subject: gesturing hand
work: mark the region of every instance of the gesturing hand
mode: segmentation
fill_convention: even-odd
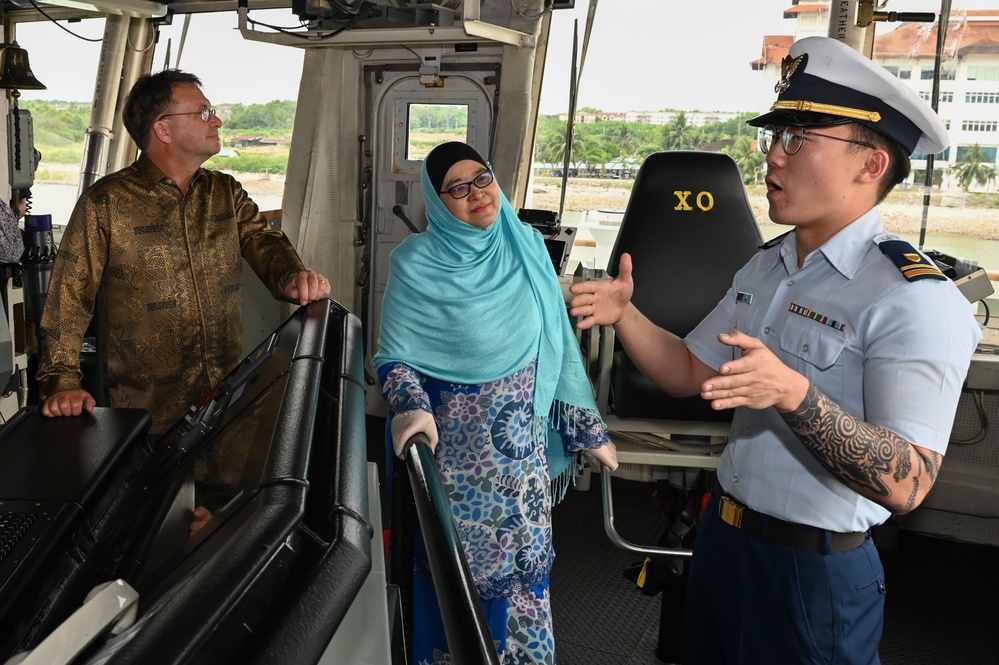
[[[625,253],[620,257],[618,276],[612,279],[596,280],[576,283],[570,286],[570,292],[578,295],[571,300],[569,315],[583,317],[576,326],[581,329],[587,329],[595,325],[613,325],[620,320],[632,296],[634,289],[632,274],[632,261],[629,254]]]
[[[773,406],[782,412],[791,411],[800,405],[805,396],[809,383],[804,376],[786,366],[758,339],[737,331],[719,335],[718,339],[721,343],[741,349],[741,357],[723,364],[719,367],[720,374],[703,383],[701,387],[701,398],[712,401],[712,408],[720,410],[742,406],[758,410]]]

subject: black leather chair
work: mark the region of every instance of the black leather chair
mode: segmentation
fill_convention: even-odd
[[[683,338],[725,295],[737,270],[758,250],[763,238],[748,200],[739,169],[730,157],[722,153],[674,151],[651,154],[640,167],[607,269],[616,276],[620,256],[626,252],[632,255],[635,286],[632,302],[655,323]],[[700,396],[678,399],[667,395],[646,378],[614,340],[613,329],[600,327],[582,333],[581,340],[595,385],[598,405],[618,448],[619,475],[638,464],[666,470],[653,478],[663,478],[693,505],[711,481],[701,470],[712,470],[728,436],[732,412],[715,412]],[[609,539],[618,547],[675,572],[677,561],[691,555],[689,523],[679,519],[668,526],[658,546],[635,544],[623,538],[615,529],[610,470],[601,470],[604,527]],[[657,655],[669,661],[679,657],[678,636],[683,617],[675,608],[684,606],[685,579],[663,591]],[[603,271],[580,269],[582,279],[603,277]],[[686,536],[671,540],[679,525]]]
[[[737,270],[758,250],[763,238],[749,202],[739,169],[733,159],[724,153],[692,151],[668,151],[651,154],[640,167],[606,272],[616,276],[620,257],[624,252],[632,255],[635,287],[632,303],[656,324],[682,337],[689,333],[726,293]],[[596,366],[596,388],[598,404],[611,430],[679,434],[726,433],[732,412],[716,412],[701,397],[675,398],[660,390],[639,371],[623,349],[613,343],[613,330],[601,329],[584,341],[592,367]]]

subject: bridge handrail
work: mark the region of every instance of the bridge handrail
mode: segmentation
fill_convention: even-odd
[[[407,442],[404,453],[408,474],[426,548],[435,589],[442,616],[452,662],[489,665],[499,665],[499,661],[453,519],[448,499],[438,476],[429,442],[424,434],[416,434]]]

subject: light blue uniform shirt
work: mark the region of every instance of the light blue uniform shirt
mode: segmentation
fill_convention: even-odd
[[[799,271],[794,232],[777,245],[759,253],[738,272],[726,296],[684,341],[698,359],[716,369],[739,352],[717,342],[717,334],[737,330],[761,340],[784,364],[801,374],[853,416],[894,432],[914,444],[942,453],[946,450],[962,386],[981,333],[969,303],[950,280],[907,281],[895,264],[880,251],[877,242],[893,237],[884,233],[880,214],[875,207],[807,256]],[[889,511],[855,493],[821,466],[772,407],[761,410],[737,408],[727,446],[717,465],[718,478],[727,491],[751,508],[782,519],[841,532],[863,531],[888,519]]]

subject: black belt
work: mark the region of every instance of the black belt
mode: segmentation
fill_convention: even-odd
[[[868,535],[864,532],[839,533],[801,526],[760,513],[740,504],[728,495],[719,492],[718,515],[726,524],[760,536],[767,540],[795,548],[818,553],[835,552],[853,549],[863,543]]]

